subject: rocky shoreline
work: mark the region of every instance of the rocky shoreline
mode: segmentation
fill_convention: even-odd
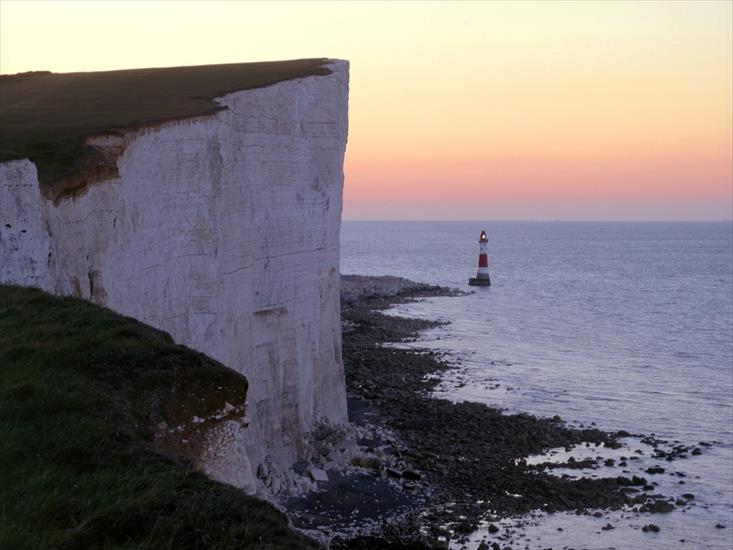
[[[619,439],[630,434],[568,427],[559,416],[541,419],[527,414],[507,414],[481,403],[458,403],[430,396],[442,372],[451,367],[444,356],[432,351],[391,346],[417,337],[419,331],[438,325],[435,321],[403,318],[383,313],[390,305],[423,297],[453,295],[459,291],[417,283],[398,278],[343,276],[342,285],[343,354],[349,398],[350,420],[362,436],[356,442],[358,452],[350,452],[352,468],[318,484],[319,491],[283,503],[294,525],[336,548],[438,548],[467,541],[466,535],[482,524],[497,538],[482,542],[480,548],[509,548],[512,540],[488,522],[533,511],[591,514],[593,510],[626,508],[652,512],[667,512],[675,507],[665,496],[650,493],[656,488],[642,476],[593,478],[551,475],[552,468],[587,468],[595,465],[569,461],[558,464],[528,464],[525,457],[560,447],[620,447]]]

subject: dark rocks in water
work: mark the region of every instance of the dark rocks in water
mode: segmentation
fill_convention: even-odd
[[[645,478],[634,475],[631,480],[633,485],[638,486],[643,486],[647,485],[647,481]]]
[[[603,516],[603,513],[599,511],[597,511],[592,514],[593,516],[594,517],[599,518]]]
[[[411,470],[404,470],[401,474],[402,478],[413,481],[418,481],[422,479],[422,476],[416,472]]]
[[[600,529],[606,531],[615,529],[615,528],[612,524],[608,523]]]
[[[693,455],[701,455],[702,453],[701,449],[697,448],[696,448],[691,451],[692,456]]]
[[[718,523],[717,523],[715,527],[717,529],[725,529],[726,527],[725,525]]]
[[[655,501],[649,508],[649,513],[668,513],[674,510],[675,506],[671,502],[659,500]]]
[[[665,472],[665,468],[663,468],[658,466],[654,466],[646,469],[646,473],[651,474],[661,474]]]
[[[455,526],[455,530],[457,533],[468,534],[472,533],[478,528],[477,524],[465,521],[459,523]]]
[[[645,532],[652,532],[656,533],[660,532],[661,529],[655,524],[647,524],[642,527],[642,531]]]
[[[547,469],[592,469],[597,468],[594,459],[586,459],[578,461],[571,457],[570,457],[567,462],[544,462],[533,465],[532,468],[540,470]]]
[[[555,447],[576,445],[586,442],[606,444],[612,440],[610,435],[597,429],[575,430],[557,422],[524,414],[506,414],[480,403],[457,403],[428,397],[439,378],[434,375],[449,368],[435,352],[383,347],[381,343],[398,341],[434,324],[413,319],[402,319],[375,312],[370,304],[344,309],[343,316],[358,328],[344,336],[343,353],[348,385],[351,392],[359,396],[368,396],[380,409],[388,426],[396,431],[410,451],[405,457],[412,470],[420,470],[422,478],[441,489],[440,494],[447,501],[489,500],[494,508],[507,514],[521,513],[551,504],[559,511],[580,507],[618,507],[624,505],[625,497],[609,479],[564,479],[536,473],[536,469],[517,459]],[[578,467],[591,467],[593,463],[571,462]]]
[[[533,510],[581,512],[590,509],[619,509],[630,502],[630,487],[647,483],[642,477],[602,478],[555,476],[541,470],[545,468],[597,468],[596,459],[570,460],[563,464],[528,465],[522,458],[556,448],[598,447],[619,448],[618,438],[628,436],[628,432],[607,433],[595,428],[571,428],[558,416],[541,418],[526,414],[507,414],[481,403],[452,401],[430,397],[440,379],[440,373],[452,368],[437,351],[388,347],[383,344],[416,338],[421,330],[437,326],[438,322],[385,315],[379,311],[397,302],[411,300],[414,296],[435,295],[443,291],[422,288],[413,295],[400,289],[397,295],[383,296],[361,294],[342,301],[342,318],[352,329],[344,333],[342,352],[348,390],[355,397],[369,402],[378,413],[380,424],[395,432],[402,444],[398,466],[382,469],[378,479],[391,486],[398,485],[385,478],[404,479],[414,488],[406,498],[414,499],[415,511],[408,522],[417,527],[414,532],[432,533],[433,538],[445,536],[448,541],[451,533],[437,534],[429,529],[433,525],[450,525],[459,532],[486,518],[487,511],[504,516],[522,514]],[[489,533],[499,533],[500,528],[492,523],[488,527]],[[394,542],[384,548],[398,548]],[[410,540],[400,535],[396,540]],[[500,549],[498,542],[490,547]]]
[[[695,498],[695,495],[692,493],[684,493],[680,496],[685,499],[687,500],[691,500]]]
[[[604,461],[604,465],[609,467],[614,466],[616,460],[609,458]]]
[[[450,538],[450,532],[444,528],[438,525],[430,525],[429,529],[432,535],[436,537],[441,537]]]

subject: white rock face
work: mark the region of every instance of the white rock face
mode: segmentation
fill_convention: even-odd
[[[281,469],[302,458],[307,433],[320,418],[336,424],[347,421],[344,376],[341,355],[339,291],[339,236],[342,200],[343,162],[347,134],[348,62],[336,61],[328,65],[334,73],[281,82],[268,87],[233,93],[217,100],[228,109],[209,116],[165,123],[117,137],[95,137],[94,144],[129,143],[118,161],[120,177],[90,186],[84,195],[54,204],[40,195],[35,166],[28,160],[0,163],[0,282],[38,287],[54,293],[81,296],[170,333],[176,341],[203,352],[245,375],[250,383],[246,411],[251,423],[243,435],[229,432],[218,445],[208,469],[218,479],[246,486],[254,482],[247,456],[254,471],[267,457]]]

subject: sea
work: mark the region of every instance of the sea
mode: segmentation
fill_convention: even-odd
[[[436,389],[436,397],[480,402],[512,412],[561,417],[570,424],[635,434],[622,440],[624,448],[617,450],[600,448],[552,449],[543,457],[528,457],[530,461],[565,460],[569,457],[627,458],[627,466],[602,467],[588,471],[554,469],[553,475],[628,476],[640,474],[656,484],[658,493],[678,498],[683,494],[695,495],[669,514],[640,514],[627,510],[605,513],[602,518],[571,513],[537,514],[505,520],[500,527],[516,548],[637,549],[696,548],[733,549],[733,226],[732,222],[520,222],[432,221],[343,221],[341,235],[341,272],[345,274],[394,275],[471,292],[463,296],[430,298],[392,308],[391,314],[447,321],[443,326],[423,332],[419,341],[405,345],[445,351],[452,366]],[[652,434],[673,445],[695,445],[703,453],[665,463],[651,457],[654,450],[639,436]],[[488,232],[491,287],[468,287],[468,279],[477,275],[479,231]],[[495,540],[482,529],[473,534],[467,547],[477,547],[482,540]],[[664,474],[649,475],[643,471],[661,464]],[[660,532],[643,532],[642,526],[654,523]]]

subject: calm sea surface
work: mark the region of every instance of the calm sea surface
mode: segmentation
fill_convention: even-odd
[[[477,291],[469,296],[431,299],[394,308],[398,314],[450,321],[448,325],[425,333],[418,345],[449,351],[457,367],[445,377],[437,394],[449,399],[478,401],[506,409],[548,416],[558,414],[571,423],[595,424],[604,429],[650,434],[687,444],[714,443],[700,455],[668,463],[665,474],[653,476],[663,494],[695,493],[694,503],[670,513],[645,516],[618,512],[608,517],[617,529],[601,532],[597,520],[565,514],[535,517],[532,526],[522,529],[522,547],[629,548],[667,548],[683,544],[691,548],[733,548],[733,223],[401,222],[343,222],[341,272],[369,275],[397,275],[420,281]],[[492,287],[475,289],[466,283],[476,273],[479,233],[484,228],[488,233]],[[630,437],[625,452],[636,456],[624,476],[654,464],[649,447]],[[642,533],[640,527],[652,522],[663,528],[659,534]],[[593,470],[595,476],[621,475],[621,468]]]

